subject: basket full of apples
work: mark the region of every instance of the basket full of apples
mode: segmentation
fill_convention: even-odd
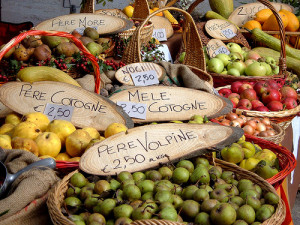
[[[241,114],[252,117],[257,117],[270,118],[271,121],[276,123],[284,129],[286,129],[292,120],[300,111],[299,101],[297,93],[295,89],[289,86],[283,86],[279,85],[276,81],[270,79],[266,81],[250,82],[235,81],[230,85],[218,88],[218,93],[222,96],[230,99],[233,105],[234,110],[237,114]]]

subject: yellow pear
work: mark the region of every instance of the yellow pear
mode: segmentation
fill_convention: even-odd
[[[32,153],[37,156],[38,156],[39,152],[38,147],[36,143],[36,142],[31,139],[28,138],[14,137],[11,142],[13,150],[14,149],[20,149],[28,151]]]
[[[111,136],[120,132],[126,132],[128,128],[123,124],[119,123],[113,123],[109,125],[105,130],[104,134],[105,138],[107,138]]]
[[[76,130],[75,126],[70,122],[65,120],[54,120],[50,122],[46,130],[46,131],[55,133],[56,134],[57,134],[61,141],[62,145],[64,145],[67,137],[68,136]]]
[[[96,131],[98,130],[92,127],[84,127],[83,130],[87,131],[92,138],[95,139],[99,139],[100,135],[98,131]]]
[[[50,121],[46,115],[42,113],[38,112],[34,112],[32,113],[26,114],[22,119],[22,121],[26,121],[31,122],[37,125],[40,129],[40,130],[44,132],[45,131],[47,127],[50,122]]]
[[[39,156],[40,159],[51,158],[55,160],[55,158],[51,156],[47,155],[43,155],[45,156]]]
[[[13,131],[12,137],[16,137],[29,138],[33,140],[40,134],[42,133],[40,129],[39,129],[37,125],[31,122],[25,121],[27,122],[22,122],[20,123],[16,126],[15,127]]]
[[[55,157],[60,153],[61,147],[61,143],[60,139],[55,133],[51,132],[44,132],[37,137],[35,141],[39,149],[39,154],[40,156],[47,155],[54,157]]]
[[[60,153],[54,158],[57,160],[63,161],[67,161],[71,158],[70,157],[67,153]]]
[[[5,117],[5,123],[8,124],[16,125],[20,123],[21,121],[21,116],[18,114],[14,112],[10,113]]]
[[[66,142],[65,145],[66,147],[66,151],[70,156],[75,157],[81,156],[85,150],[87,146],[91,140],[92,139],[88,132],[82,129],[78,129],[75,131],[66,138]]]
[[[91,139],[91,140],[88,145],[87,144],[86,151],[88,149],[96,143],[103,141],[99,139]]]
[[[75,157],[71,158],[68,160],[66,161],[73,162],[79,162],[80,161],[80,157]]]
[[[12,149],[11,143],[11,139],[9,135],[0,135],[0,147],[4,148],[5,149]]]
[[[11,135],[13,131],[13,128],[16,126],[12,124],[3,124],[0,128],[0,134],[6,134]]]

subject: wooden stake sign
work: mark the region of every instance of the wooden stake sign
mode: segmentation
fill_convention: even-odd
[[[225,147],[238,140],[243,134],[243,130],[240,128],[219,125],[214,123],[202,124],[169,124],[163,124],[142,126],[131,129],[126,132],[119,133],[108,138],[99,143],[97,143],[90,148],[81,157],[79,165],[80,169],[90,174],[101,175],[115,175],[123,171],[134,172],[156,167],[165,163],[178,161],[182,159],[186,159],[206,153],[213,150],[220,150]]]
[[[100,9],[98,10],[97,11],[96,9],[95,14],[99,14],[113,16],[118,18],[127,19],[129,18],[119,9]]]
[[[228,40],[233,38],[237,33],[237,27],[231,23],[227,21],[219,19],[213,19],[208,21],[207,21],[205,25],[205,29],[210,36],[221,40]]]
[[[7,114],[12,113],[10,112],[14,112],[13,111],[4,105],[0,102],[0,118],[3,118],[7,116]]]
[[[119,82],[124,84],[127,85],[134,85],[134,83],[131,76],[132,74],[141,73],[149,71],[155,71],[158,79],[159,80],[163,79],[164,75],[165,75],[165,71],[162,67],[157,64],[153,63],[144,62],[142,63],[135,63],[129,64],[123,67],[116,71],[115,76],[115,77]]]
[[[133,118],[134,122],[142,122],[182,120],[188,120],[195,114],[208,117],[209,118],[214,118],[229,113],[232,109],[232,105],[229,100],[206,92],[193,89],[178,87],[156,86],[150,86],[146,87],[133,88],[126,90],[124,90],[111,96],[109,99],[118,104],[118,102],[128,102],[141,103],[146,105],[146,119],[144,120]]]
[[[228,19],[229,20],[238,26],[241,27],[248,21],[253,19],[256,13],[261,10],[264,9],[269,8],[261,3],[257,2],[258,3],[251,3],[242,5],[236,8],[232,13]],[[293,7],[289,6],[291,5],[280,3],[276,3],[272,2],[271,4],[274,6],[277,11],[278,11],[281,9],[285,9],[289,11],[293,12]]]
[[[60,82],[48,81],[42,81],[33,83],[21,82],[9,82],[0,86],[0,101],[6,106],[16,112],[23,114],[34,112],[40,112],[44,113],[47,104],[52,104],[73,107],[73,111],[71,121],[74,125],[81,128],[91,126],[101,131],[105,130],[108,125],[115,122],[124,124],[128,127],[133,127],[133,123],[126,113],[124,113],[122,109],[107,99],[101,96],[76,86]],[[64,114],[62,111],[58,114]]]
[[[217,55],[221,53],[223,53],[229,55],[230,53],[230,52],[226,45],[221,40],[217,39],[211,39],[207,44],[207,52],[210,58],[214,58]]]
[[[123,19],[112,16],[99,14],[80,13],[78,14],[74,14],[59,16],[42,22],[35,27],[36,30],[51,30],[60,31],[71,32],[76,29],[84,29],[87,27],[91,27],[96,28],[99,34],[103,34],[118,33],[130,28],[133,23],[128,20]],[[130,24],[129,26],[128,28],[128,24]]]

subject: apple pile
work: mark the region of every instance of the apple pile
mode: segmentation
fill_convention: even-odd
[[[231,112],[224,116],[217,118],[220,124],[227,126],[239,127],[243,129],[246,134],[255,136],[264,137],[275,136],[277,133],[271,123],[270,119],[266,117],[265,118],[251,117],[247,117],[243,115],[239,115],[233,112]]]
[[[289,110],[294,108],[298,106],[297,97],[297,92],[293,88],[289,86],[285,86],[281,87],[274,80],[270,79],[265,81],[252,82],[248,82],[236,81],[232,83],[230,88],[221,88],[218,92],[221,96],[225,97],[231,100],[234,108],[246,110],[251,110],[267,112],[272,111],[276,111]]]
[[[242,76],[270,76],[279,73],[279,67],[276,63],[275,59],[273,57],[269,57],[263,58],[256,52],[247,48],[243,47],[243,48],[239,45],[235,43],[229,43],[226,45],[231,54],[220,53],[213,58],[207,60],[207,70],[210,72],[235,76],[237,77]]]

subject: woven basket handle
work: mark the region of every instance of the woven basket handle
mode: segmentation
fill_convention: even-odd
[[[82,8],[80,9],[80,13],[94,13],[95,11],[95,0],[84,0],[84,4]]]
[[[185,47],[186,55],[183,64],[195,67],[206,71],[205,58],[202,43],[197,29],[193,19],[191,15],[185,11],[181,9],[173,7],[164,7],[154,12],[147,17],[134,32],[128,45],[124,52],[122,60],[126,64],[138,62],[142,62],[140,51],[141,51],[141,44],[140,40],[141,36],[141,30],[153,16],[160,12],[162,12],[165,10],[173,10],[181,12],[185,16],[186,22],[184,27],[183,36],[184,40],[185,38],[185,43],[187,43]]]
[[[135,0],[134,10],[132,18],[133,17],[135,19],[140,19],[144,20],[145,19],[149,16],[150,12],[149,5],[147,0]]]
[[[87,49],[82,43],[81,41],[72,35],[66,32],[49,31],[33,30],[28,30],[30,31],[23,32],[19,34],[19,35],[12,39],[1,49],[0,54],[0,61],[1,61],[3,57],[8,51],[19,43],[28,36],[30,35],[35,36],[33,35],[52,36],[56,36],[65,37],[71,39],[74,43],[84,54],[92,63],[92,64],[94,70],[95,84],[95,93],[99,94],[100,92],[100,85],[101,81],[100,74],[99,66],[97,62],[97,60]]]
[[[267,0],[258,0],[258,2],[259,2],[266,6],[272,11],[275,16],[280,28],[279,31],[280,35],[281,47],[279,62],[279,72],[278,76],[281,77],[282,75],[286,76],[287,74],[286,57],[285,44],[285,31],[282,20],[278,12],[271,3]],[[205,0],[197,0],[191,4],[187,11],[189,13],[190,13],[195,9],[197,5],[204,1]]]

